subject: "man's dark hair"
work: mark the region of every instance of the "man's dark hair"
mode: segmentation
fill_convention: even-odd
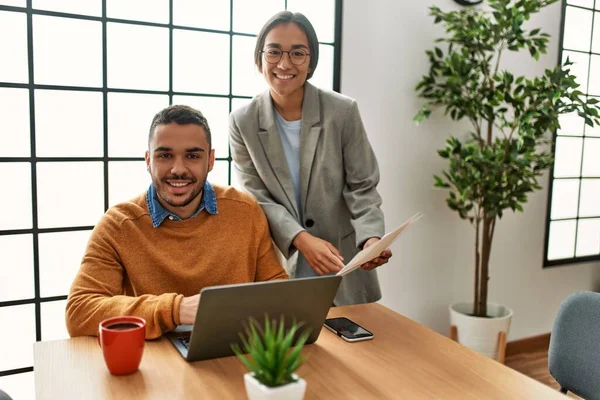
[[[280,24],[293,23],[297,25],[306,35],[308,39],[309,49],[310,54],[309,61],[309,66],[310,70],[307,76],[307,80],[312,77],[317,67],[319,55],[319,44],[316,32],[309,20],[302,13],[293,13],[289,11],[281,11],[269,19],[262,28],[257,38],[254,54],[255,65],[262,71],[262,52],[267,34],[276,26]]]
[[[150,146],[150,142],[154,134],[155,128],[159,125],[166,125],[171,123],[175,123],[179,125],[194,124],[200,126],[204,129],[210,152],[211,146],[211,132],[207,120],[200,111],[191,107],[184,105],[172,105],[157,113],[154,117],[149,131],[148,146]]]

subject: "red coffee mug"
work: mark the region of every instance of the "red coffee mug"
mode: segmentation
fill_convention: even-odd
[[[98,342],[103,351],[104,358],[108,369],[112,375],[125,375],[133,373],[137,371],[142,358],[145,342],[145,331],[146,321],[142,318],[130,316],[108,318],[99,324],[98,337]]]

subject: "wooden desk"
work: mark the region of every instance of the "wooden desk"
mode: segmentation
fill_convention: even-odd
[[[308,382],[306,399],[525,399],[564,400],[564,395],[494,361],[486,358],[417,323],[378,304],[332,308],[330,316],[345,316],[374,332],[375,340],[349,343],[324,329],[316,343],[305,347],[304,353],[310,357],[298,372]],[[36,343],[34,349],[34,368],[37,399],[189,399],[205,398],[224,399],[245,399],[243,379],[244,369],[235,356],[193,363],[187,363],[166,339],[147,342],[140,370],[134,374],[123,377],[113,377],[106,369],[100,349],[92,336],[67,340]]]

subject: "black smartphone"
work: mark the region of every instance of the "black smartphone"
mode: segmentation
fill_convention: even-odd
[[[325,320],[325,327],[345,340],[349,342],[368,340],[373,339],[374,335],[364,328],[345,317],[339,317],[337,318],[330,318]]]

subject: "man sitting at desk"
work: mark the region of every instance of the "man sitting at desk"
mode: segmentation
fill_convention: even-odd
[[[146,319],[146,339],[155,338],[181,324],[192,324],[195,318],[200,288],[211,286],[288,278],[279,262],[273,247],[266,218],[257,202],[246,194],[229,187],[213,186],[206,179],[214,164],[214,151],[211,147],[211,133],[206,120],[200,112],[190,107],[175,105],[160,111],[153,119],[149,135],[149,148],[145,155],[147,169],[153,180],[147,192],[109,209],[93,230],[79,270],[71,287],[66,308],[66,323],[70,336],[96,335],[99,323],[106,318],[124,315],[137,316]]]

